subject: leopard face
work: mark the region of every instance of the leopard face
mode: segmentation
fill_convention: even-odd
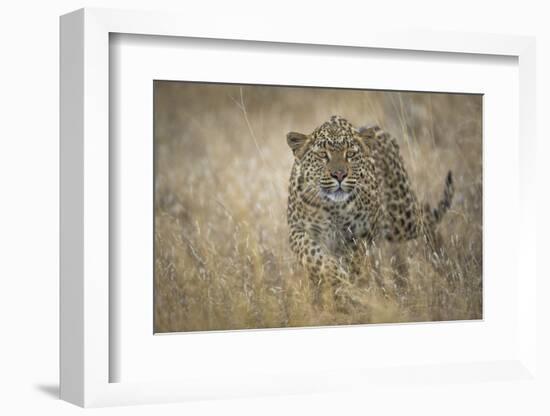
[[[329,122],[325,123],[309,135],[293,132],[288,134],[287,140],[296,157],[296,163],[300,165],[301,183],[300,190],[303,197],[309,201],[316,201],[321,204],[341,204],[356,196],[359,191],[358,185],[364,176],[364,169],[367,164],[365,150],[361,145],[358,133],[349,123],[342,119],[333,117]]]

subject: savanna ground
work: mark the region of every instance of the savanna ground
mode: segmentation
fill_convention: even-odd
[[[204,84],[157,81],[155,88],[155,332],[167,332],[448,320],[480,319],[482,314],[482,98],[478,95],[440,94]],[[393,248],[383,241],[371,248],[365,261],[366,286],[353,288],[361,301],[344,314],[331,307],[318,308],[313,302],[309,279],[297,263],[289,247],[286,214],[288,181],[293,158],[286,142],[286,133],[290,131],[309,133],[333,114],[344,116],[356,126],[377,123],[397,138],[413,187],[420,201],[436,204],[441,196],[444,178],[448,170],[453,170],[455,189],[454,203],[438,228],[444,242],[444,256],[426,255],[422,240],[403,243],[405,264],[397,268]],[[402,291],[396,281],[396,270],[406,270],[407,291]]]

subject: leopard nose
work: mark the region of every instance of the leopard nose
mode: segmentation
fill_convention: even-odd
[[[331,172],[331,176],[336,179],[339,181],[337,182],[342,182],[347,175],[347,172],[344,170],[338,170]]]

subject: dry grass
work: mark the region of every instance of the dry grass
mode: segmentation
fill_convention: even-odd
[[[479,319],[482,313],[482,175],[481,96],[245,86],[157,82],[155,90],[155,332],[167,332],[391,322]],[[369,285],[355,290],[361,302],[348,313],[340,313],[330,306],[320,310],[313,306],[308,278],[297,265],[288,245],[286,219],[287,185],[293,158],[284,137],[291,130],[308,133],[333,114],[341,114],[357,126],[376,122],[397,137],[418,199],[436,203],[442,191],[445,174],[450,168],[454,174],[456,192],[452,207],[439,228],[446,245],[446,256],[440,258],[438,268],[423,254],[424,246],[421,241],[405,243],[408,291],[400,291],[396,282],[396,260],[391,246],[384,242],[373,248],[364,262]]]

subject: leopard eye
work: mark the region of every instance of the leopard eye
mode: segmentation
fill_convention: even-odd
[[[348,150],[346,155],[348,159],[351,158],[352,158],[357,155],[357,152],[352,150],[349,151]]]
[[[328,157],[328,156],[327,152],[323,151],[320,151],[316,153],[318,157],[322,158],[323,159],[327,159]]]

